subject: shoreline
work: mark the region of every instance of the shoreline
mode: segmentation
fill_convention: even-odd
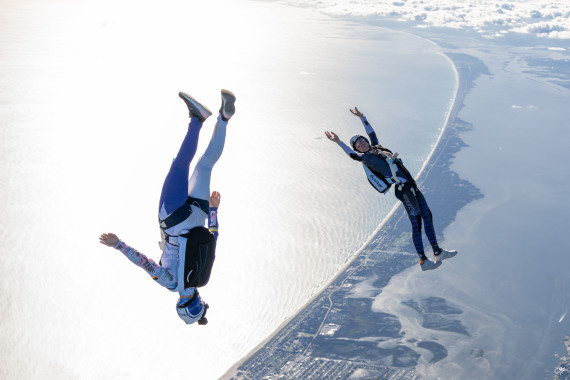
[[[294,314],[283,322],[270,335],[257,345],[241,359],[229,368],[219,379],[234,379],[243,365],[254,358],[265,346],[269,346],[272,341],[277,339],[295,320],[301,318],[319,298],[325,297],[338,281],[343,286],[350,275],[356,273],[369,258],[372,252],[394,253],[394,251],[376,250],[381,245],[387,245],[385,241],[392,237],[392,243],[400,237],[393,233],[396,232],[405,214],[398,201],[377,228],[330,281],[318,292],[314,295]],[[452,156],[456,152],[448,146],[449,140],[457,136],[458,130],[469,128],[469,124],[457,118],[462,107],[465,96],[472,87],[473,80],[480,74],[469,69],[463,76],[460,71],[469,67],[470,63],[467,55],[456,55],[454,60],[452,54],[440,53],[448,59],[454,70],[456,81],[455,95],[439,136],[432,150],[417,174],[416,179],[423,192],[429,200],[430,208],[432,208],[432,199],[435,188],[423,189],[425,183],[430,182],[427,177],[435,167],[435,163],[439,161],[444,156]],[[417,255],[410,241],[402,246],[398,241],[399,248],[407,248],[404,252],[397,250],[406,255],[408,260],[396,259],[404,263],[404,267],[389,273],[387,277],[382,279],[387,284],[392,277],[417,264]],[[453,210],[453,218],[447,218],[447,223],[437,223],[437,231],[442,231],[451,221],[460,208],[481,196],[477,189],[473,189],[474,197]],[[449,159],[440,171],[449,170]],[[416,34],[416,37],[425,39],[439,46],[436,42]],[[324,319],[315,335],[319,334],[324,324]],[[409,221],[405,218],[404,224],[409,231]],[[440,232],[437,239],[442,238]],[[438,206],[432,209],[439,210]],[[466,181],[461,183],[464,187]],[[332,295],[328,295],[329,301]]]

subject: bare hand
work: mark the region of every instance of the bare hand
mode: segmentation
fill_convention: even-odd
[[[331,131],[325,131],[325,133],[328,139],[332,141],[337,143],[337,145],[340,141],[339,137],[333,132]]]
[[[111,233],[103,233],[100,237],[99,239],[101,244],[103,244],[110,247],[115,247],[119,241],[119,239],[115,234]]]
[[[350,109],[350,112],[356,116],[358,117],[362,117],[364,116],[362,112],[359,111],[357,107],[354,107],[354,109]]]
[[[221,196],[219,192],[215,191],[213,191],[210,198],[209,203],[209,207],[219,207],[220,201]]]

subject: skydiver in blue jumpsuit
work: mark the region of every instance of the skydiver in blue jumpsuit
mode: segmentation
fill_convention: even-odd
[[[325,132],[326,136],[332,141],[337,143],[349,157],[362,163],[370,183],[375,189],[382,193],[387,192],[391,186],[395,186],[395,195],[403,204],[410,220],[412,227],[412,236],[414,245],[420,260],[421,269],[425,271],[435,269],[441,265],[442,260],[455,256],[458,252],[442,249],[438,245],[432,219],[432,215],[424,196],[418,188],[415,181],[396,154],[380,145],[375,132],[362,112],[356,107],[349,112],[360,118],[369,137],[370,141],[365,137],[360,135],[353,136],[350,141],[352,149],[342,142],[334,132]],[[425,255],[422,237],[422,221],[427,236],[434,253],[434,259],[430,260]]]

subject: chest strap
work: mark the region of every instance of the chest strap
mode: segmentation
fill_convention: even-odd
[[[395,153],[394,154],[392,158],[386,158],[386,162],[388,163],[391,173],[391,178],[395,184],[399,184],[402,183],[401,179],[396,175],[398,168],[395,162],[394,163],[394,159],[396,159],[398,155],[399,154]]]

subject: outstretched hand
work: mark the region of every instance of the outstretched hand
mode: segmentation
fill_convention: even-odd
[[[115,247],[119,241],[119,239],[115,234],[111,233],[103,233],[99,238],[100,243],[110,247]]]
[[[339,143],[340,141],[339,137],[333,132],[331,131],[325,131],[325,133],[328,139],[336,143]]]
[[[219,207],[221,196],[219,192],[215,191],[214,190],[211,194],[209,202],[209,207]]]
[[[364,116],[363,113],[359,111],[357,107],[354,107],[354,109],[350,109],[350,112],[355,115],[355,116],[360,117]]]

